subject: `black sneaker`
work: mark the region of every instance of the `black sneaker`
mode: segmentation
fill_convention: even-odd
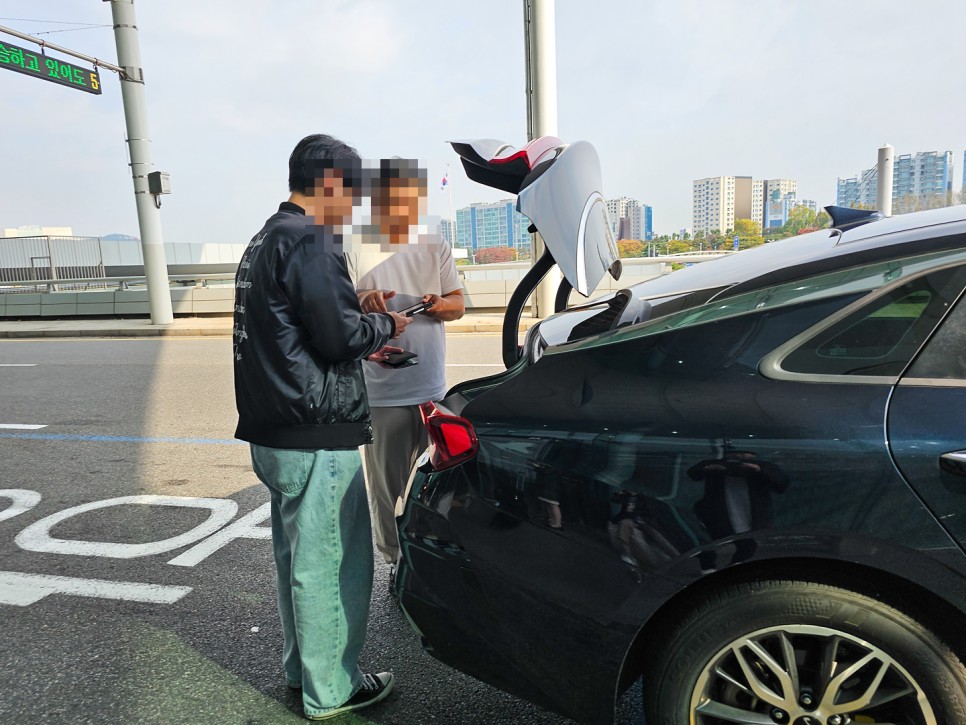
[[[394,678],[392,672],[383,672],[376,674],[365,674],[363,678],[363,684],[360,690],[341,706],[327,712],[317,715],[306,715],[307,719],[315,721],[332,718],[347,712],[360,709],[377,703],[386,698],[393,688]]]
[[[395,599],[397,599],[396,586],[396,567],[394,564],[390,564],[389,570],[388,583],[388,591],[390,595]]]

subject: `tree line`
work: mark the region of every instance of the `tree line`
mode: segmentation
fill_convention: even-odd
[[[798,206],[790,211],[788,220],[782,226],[763,230],[759,222],[748,219],[737,219],[733,228],[723,231],[698,232],[692,236],[687,233],[656,236],[652,241],[622,240],[617,244],[621,257],[642,257],[712,250],[730,250],[734,248],[734,236],[739,237],[739,249],[746,249],[781,239],[828,227],[832,220],[824,210],[817,212],[805,206]]]

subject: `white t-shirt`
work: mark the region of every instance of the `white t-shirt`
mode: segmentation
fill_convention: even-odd
[[[462,288],[449,245],[441,237],[435,236],[428,240],[422,236],[418,244],[390,245],[371,241],[355,245],[346,255],[347,266],[357,290],[383,289],[396,291],[395,296],[385,301],[389,310],[398,311],[420,302],[425,294],[444,295]],[[391,370],[367,361],[363,363],[370,406],[378,407],[412,405],[443,398],[446,391],[445,364],[445,335],[444,322],[418,313],[403,333],[388,343],[417,354],[418,365]]]

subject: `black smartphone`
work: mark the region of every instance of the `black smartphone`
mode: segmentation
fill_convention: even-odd
[[[418,354],[406,351],[395,353],[388,353],[387,359],[382,363],[396,369],[410,366],[418,364],[416,358]]]
[[[432,302],[420,302],[416,304],[400,311],[400,313],[408,317],[411,317],[417,314],[424,312],[432,306]]]

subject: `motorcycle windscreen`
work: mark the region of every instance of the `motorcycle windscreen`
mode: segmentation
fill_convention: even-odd
[[[583,296],[590,296],[608,271],[618,280],[622,269],[611,228],[608,213],[602,193],[600,162],[596,151],[589,142],[579,141],[559,148],[556,158],[538,164],[525,179],[518,195],[517,209],[531,220],[541,234],[555,261],[570,284]]]
[[[547,136],[532,141],[520,150],[504,142],[493,139],[483,139],[449,142],[460,157],[467,176],[472,180],[491,187],[517,194],[531,170],[541,158],[552,155],[562,143],[557,137]]]

